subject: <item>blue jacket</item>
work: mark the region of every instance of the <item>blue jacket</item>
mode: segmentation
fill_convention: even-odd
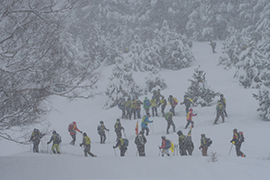
[[[143,128],[147,128],[148,127],[148,123],[152,123],[154,121],[150,121],[148,117],[148,116],[145,115],[142,120],[141,127]]]

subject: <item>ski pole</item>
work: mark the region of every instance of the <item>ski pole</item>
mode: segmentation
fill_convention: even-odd
[[[229,156],[231,152],[233,145],[232,143],[228,156]]]
[[[117,156],[115,149],[114,147],[114,152],[116,158]]]
[[[124,128],[123,131],[125,138],[127,138]]]
[[[47,155],[48,153],[48,143],[47,145]]]
[[[158,157],[159,155],[160,157],[161,151],[161,150],[159,146],[158,145],[159,151]]]
[[[108,133],[108,140],[110,144],[110,136],[109,131],[107,131]]]

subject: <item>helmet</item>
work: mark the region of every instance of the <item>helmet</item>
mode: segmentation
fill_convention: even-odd
[[[233,128],[233,132],[237,132],[237,131],[236,127],[234,130]]]
[[[55,129],[52,133],[52,134],[56,134],[56,133]]]
[[[164,136],[162,136],[161,139],[164,140],[167,138]]]
[[[182,132],[180,129],[177,133],[179,136],[184,134]]]
[[[191,107],[189,111],[193,111],[193,109]]]
[[[84,131],[83,136],[87,136],[87,135]]]
[[[73,121],[73,124],[76,125],[76,123],[77,122]]]
[[[205,134],[201,134],[201,137],[205,137]]]
[[[100,124],[104,124],[104,122],[102,121],[100,121]]]

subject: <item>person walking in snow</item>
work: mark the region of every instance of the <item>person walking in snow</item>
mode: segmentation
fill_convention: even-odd
[[[190,107],[193,102],[192,98],[191,100],[187,95],[184,95],[184,101],[180,104],[184,104],[186,108],[185,110],[187,115],[188,111],[189,112]]]
[[[175,117],[175,108],[178,103],[177,99],[171,95],[170,95],[168,99],[169,105],[171,105],[171,109],[173,110],[173,114]]]
[[[88,155],[88,154],[92,157],[97,157],[97,156],[90,152],[91,146],[91,140],[84,131],[83,136],[83,140],[81,144],[80,143],[80,147],[84,146],[84,156],[87,157]]]
[[[187,114],[186,118],[187,122],[186,126],[185,127],[186,130],[190,123],[191,124],[193,128],[194,126],[194,122],[192,121],[192,117],[197,115],[198,114],[193,114],[193,110],[194,109],[190,108],[188,113]]]
[[[122,98],[119,104],[118,103],[118,108],[122,110],[122,118],[124,119],[126,116],[125,103],[125,98]]]
[[[148,136],[149,132],[150,131],[148,127],[148,123],[152,123],[154,121],[150,121],[149,118],[149,114],[148,114],[144,116],[142,120],[141,127],[143,132],[146,131],[146,136]]]
[[[210,45],[212,49],[212,52],[213,54],[217,52],[215,50],[216,46],[216,42],[210,41]]]
[[[201,134],[201,144],[199,148],[202,152],[203,157],[204,156],[208,156],[207,155],[208,145],[209,147],[208,141],[211,139],[207,138],[206,138],[205,134]]]
[[[145,99],[143,102],[143,106],[147,115],[150,117],[149,108],[150,110],[151,105],[150,101],[146,96]]]
[[[164,111],[167,104],[167,100],[163,97],[165,96],[161,96],[160,104],[161,106],[161,111],[163,118],[165,114]]]
[[[175,132],[175,125],[173,121],[173,111],[171,108],[170,111],[168,114],[168,118],[166,119],[167,121],[167,134],[169,134],[169,131],[171,125],[173,128],[173,132]]]
[[[124,129],[121,124],[120,119],[117,119],[117,120],[114,126],[115,131],[117,138],[121,138],[122,136],[121,130],[125,131],[124,130]]]
[[[35,128],[31,135],[31,137],[29,141],[32,141],[33,143],[33,152],[35,153],[39,153],[39,149],[38,146],[39,148],[40,139],[44,136],[46,135],[44,134],[42,134],[39,130]]]
[[[150,102],[151,103],[152,113],[152,117],[156,116],[154,115],[158,116],[157,111],[157,101],[155,97],[153,96]]]
[[[60,154],[59,147],[60,142],[61,144],[61,136],[57,133],[55,132],[57,131],[53,131],[52,134],[52,136],[49,142],[46,143],[49,144],[53,141],[53,144],[51,149],[55,155],[56,153]]]
[[[218,100],[218,103],[216,107],[217,115],[216,113],[216,118],[213,124],[215,124],[213,125],[217,124],[217,122],[220,116],[221,116],[222,120],[222,123],[226,122],[225,121],[224,113],[224,109],[223,104],[221,100]]]
[[[125,156],[125,151],[126,153],[128,144],[124,142],[128,141],[127,142],[129,141],[126,139],[118,138],[117,141],[116,145],[112,147],[115,149],[115,148],[119,147],[120,152],[120,156]]]
[[[187,155],[186,138],[185,134],[184,136],[181,130],[180,129],[177,133],[179,137],[178,138],[179,149],[179,153],[182,157],[183,156]]]
[[[68,127],[68,131],[69,131],[72,138],[72,141],[70,143],[71,145],[75,145],[76,137],[76,131],[80,132],[81,133],[83,132],[81,131],[77,128],[76,122],[75,121],[71,123],[70,123]]]
[[[144,102],[140,101],[137,97],[135,101],[136,109],[136,114],[138,119],[142,118],[141,117],[141,106],[143,103]]]
[[[126,116],[126,120],[127,119],[131,120],[132,110],[131,112],[132,102],[130,96],[125,103]]]
[[[134,143],[136,144],[139,155],[140,156],[145,156],[145,145],[147,141],[146,137],[144,135],[144,131],[141,130],[140,132],[136,137]]]
[[[166,156],[170,156],[169,151],[170,146],[171,148],[171,144],[170,140],[167,140],[165,136],[163,136],[161,137],[162,141],[161,146],[159,146],[160,151],[161,149],[162,157],[166,154],[168,155]]]
[[[99,124],[97,128],[98,132],[99,136],[100,134],[100,144],[105,144],[106,137],[105,130],[108,131],[110,130],[106,128],[103,121],[100,121],[100,126]]]
[[[244,141],[244,139],[243,135],[239,132],[237,132],[237,129],[234,129],[233,132],[233,137],[231,141],[230,141],[234,146],[235,144],[236,154],[237,156],[246,157],[246,156],[241,150],[241,146]]]
[[[223,105],[223,110],[225,117],[229,117],[227,116],[226,107],[226,100],[223,94],[221,94],[220,97],[220,101]]]

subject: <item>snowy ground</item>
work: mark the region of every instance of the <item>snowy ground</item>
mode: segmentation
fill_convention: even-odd
[[[150,118],[155,121],[150,126],[151,133],[147,138],[146,151],[146,157],[142,158],[137,157],[134,141],[136,120],[121,120],[127,137],[130,141],[126,157],[119,157],[119,150],[116,148],[116,155],[112,147],[115,143],[116,137],[112,127],[121,113],[117,107],[109,110],[101,109],[104,105],[105,97],[100,96],[89,100],[77,100],[70,102],[59,97],[52,99],[56,111],[52,112],[49,117],[53,129],[60,133],[62,137],[61,155],[54,155],[50,153],[50,147],[45,144],[50,137],[45,137],[40,146],[41,153],[37,154],[32,153],[29,146],[21,146],[2,140],[0,144],[0,180],[62,179],[187,179],[196,180],[200,179],[217,180],[239,179],[250,180],[264,180],[270,177],[270,164],[269,157],[270,147],[268,142],[270,137],[270,122],[261,121],[256,113],[257,103],[251,94],[257,91],[252,89],[245,89],[238,85],[237,80],[233,78],[234,73],[233,69],[228,71],[216,65],[221,52],[221,43],[218,43],[218,54],[212,54],[208,43],[195,43],[193,49],[196,60],[192,67],[179,71],[161,71],[162,76],[166,81],[168,88],[160,93],[166,97],[172,94],[182,103],[183,95],[190,83],[187,79],[191,79],[195,68],[199,65],[206,73],[207,81],[214,91],[223,93],[227,101],[227,110],[229,118],[226,118],[225,123],[213,126],[213,122],[215,118],[215,105],[206,108],[194,107],[194,111],[199,115],[194,117],[195,127],[192,132],[192,137],[195,147],[193,155],[184,157],[180,156],[160,157],[158,146],[161,142],[160,136],[165,135],[166,121],[161,117]],[[76,147],[67,144],[72,140],[67,131],[68,124],[73,121],[77,121],[78,128],[88,134],[92,141],[91,151],[99,157],[95,158],[85,158],[79,144],[82,138],[81,134],[77,135]],[[247,156],[246,158],[236,157],[234,148],[229,156],[233,128],[243,131],[245,136],[245,141],[242,146],[242,150]],[[199,147],[201,133],[204,133],[214,141],[208,152],[217,153],[218,162],[212,162],[210,157],[202,157]],[[174,120],[177,130],[182,130],[185,135],[188,131],[183,128],[186,123],[183,105],[178,105],[176,109],[177,115]],[[111,130],[107,135],[107,144],[99,145],[99,137],[96,130],[100,120],[104,121],[106,126]],[[178,136],[174,133],[165,136],[173,142],[177,143]],[[105,81],[100,84],[106,88]],[[143,100],[144,96],[139,98]]]

